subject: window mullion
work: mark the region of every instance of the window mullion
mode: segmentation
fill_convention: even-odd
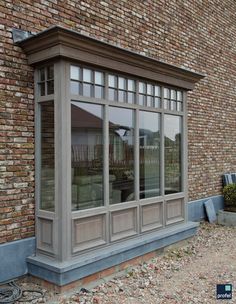
[[[162,107],[161,120],[160,133],[161,131],[160,142],[161,140],[160,145],[160,192],[161,196],[164,196],[165,190],[165,174],[164,161],[165,163],[164,154],[164,133],[164,87],[161,87],[161,105]]]
[[[139,181],[140,177],[139,176],[139,111],[137,108],[135,111],[135,119],[134,126],[135,130],[134,139],[134,163],[135,181],[135,200],[138,201],[139,199],[139,192],[140,188]]]
[[[109,206],[109,126],[108,109],[108,105],[105,105],[103,115],[104,113],[103,126],[103,135],[104,133],[103,140],[103,176],[104,194],[104,206]]]

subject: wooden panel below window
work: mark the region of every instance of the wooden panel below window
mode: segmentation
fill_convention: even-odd
[[[157,228],[162,227],[163,223],[163,207],[162,203],[159,202],[159,203],[150,204],[141,206],[141,214],[142,222],[141,228],[142,232]]]
[[[53,220],[49,219],[42,218],[38,218],[38,225],[39,231],[37,241],[37,245],[38,249],[48,252],[52,253],[53,251]]]
[[[120,239],[137,234],[137,208],[128,208],[130,209],[115,211],[111,213],[111,240],[114,241]]]
[[[184,200],[182,199],[173,199],[175,200],[167,201],[166,204],[166,223],[167,225],[170,224],[185,220],[184,219]]]
[[[93,216],[79,219],[75,219],[73,222],[73,253],[83,250],[101,245],[106,243],[105,222],[105,215],[100,215],[96,216]]]

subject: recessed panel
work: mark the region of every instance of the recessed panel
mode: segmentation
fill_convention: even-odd
[[[135,208],[131,208],[125,210],[112,212],[111,215],[111,239],[112,241],[123,238],[133,235],[137,233],[137,209]]]
[[[179,221],[183,221],[184,220],[184,216],[183,199],[178,199],[174,200],[168,201],[166,203],[166,225],[171,224]]]
[[[143,230],[141,231],[145,231],[157,228],[162,227],[163,223],[163,210],[162,203],[154,203],[156,204],[145,205],[141,207],[142,225],[141,229]]]
[[[38,248],[45,251],[52,252],[53,250],[53,220],[52,220],[40,218],[38,219],[39,223],[38,244]]]
[[[97,216],[94,216],[86,218],[78,219],[74,220],[73,227],[73,252],[75,252],[83,250],[103,244],[105,244],[106,240],[105,231],[105,215],[101,215]]]

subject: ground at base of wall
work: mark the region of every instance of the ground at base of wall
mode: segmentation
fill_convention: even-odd
[[[236,280],[236,227],[225,227],[218,225],[202,223],[196,236],[187,242],[184,247],[176,248],[171,248],[162,255],[153,258],[147,262],[128,267],[120,277],[114,278],[107,282],[102,283],[96,287],[90,288],[87,285],[88,290],[81,291],[81,286],[70,293],[57,294],[52,292],[46,292],[45,297],[39,301],[33,303],[64,304],[84,303],[111,304],[116,303],[135,304],[139,304],[143,303],[148,304],[181,303],[216,303],[216,284],[220,284],[229,283],[233,284]],[[226,301],[228,303],[235,303],[235,299]],[[24,287],[27,287],[27,283],[20,282],[20,285],[25,284]]]

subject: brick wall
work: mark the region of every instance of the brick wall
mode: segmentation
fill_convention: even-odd
[[[0,243],[34,235],[34,168],[33,71],[27,64],[26,57],[20,48],[12,44],[11,31],[13,27],[38,32],[55,24],[70,28],[99,39],[181,67],[189,68],[207,75],[189,95],[188,103],[189,151],[189,199],[191,200],[221,193],[221,173],[236,170],[236,122],[235,100],[236,92],[236,43],[234,38],[236,27],[236,4],[234,0],[185,1],[149,0],[137,1],[133,0],[75,1],[43,0],[39,1],[23,0],[6,0],[0,2],[0,119]]]

